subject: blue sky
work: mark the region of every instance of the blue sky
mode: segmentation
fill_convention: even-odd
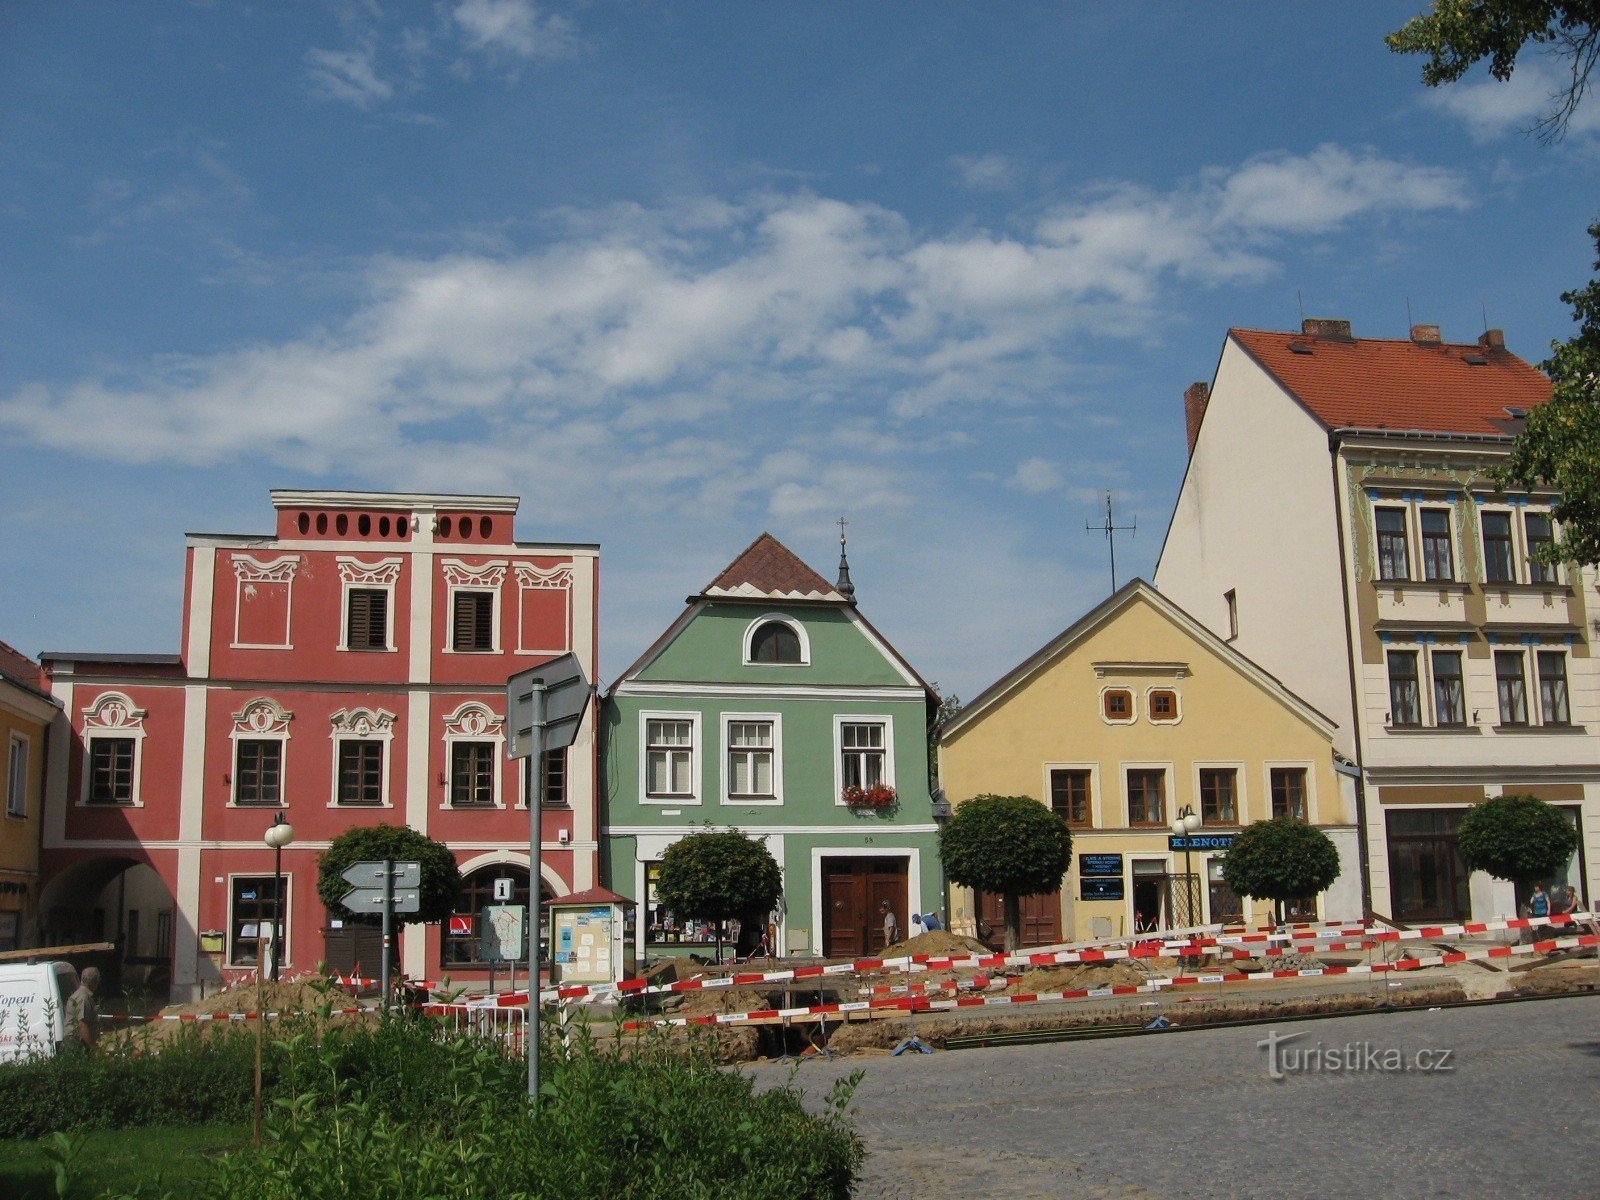
[[[1524,136],[1556,76],[1533,56],[1508,86],[1480,77],[1435,93],[1381,43],[1421,2],[1333,5],[658,3],[121,3],[0,6],[0,637],[24,649],[175,650],[184,531],[266,532],[270,486],[517,492],[520,536],[602,542],[603,677],[610,681],[723,563],[764,528],[829,573],[842,511],[862,607],[928,678],[970,696],[1099,599],[1107,589],[1105,544],[1082,530],[1106,487],[1139,531],[1118,549],[1122,571],[1151,571],[1183,468],[1182,389],[1210,376],[1229,325],[1290,328],[1305,314],[1350,317],[1359,336],[1404,336],[1407,311],[1467,341],[1489,320],[1534,362],[1570,325],[1558,293],[1589,277],[1600,123],[1592,101],[1554,148]]]

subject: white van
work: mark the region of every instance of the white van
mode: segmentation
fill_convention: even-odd
[[[66,1036],[65,1011],[68,1000],[78,987],[78,973],[69,962],[56,961],[37,963],[0,963],[0,1062],[55,1054]]]

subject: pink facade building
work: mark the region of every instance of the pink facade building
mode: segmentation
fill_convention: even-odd
[[[590,544],[518,542],[512,533],[517,497],[273,491],[276,530],[268,535],[188,534],[181,654],[159,655],[53,652],[42,658],[62,710],[51,740],[41,874],[40,935],[45,941],[115,940],[126,983],[184,996],[256,965],[254,934],[276,904],[273,855],[262,835],[281,812],[296,832],[283,857],[287,909],[284,972],[358,963],[376,973],[370,933],[331,921],[316,892],[316,857],[336,835],[358,824],[405,823],[452,847],[466,880],[457,912],[470,915],[492,900],[495,879],[511,878],[515,904],[528,902],[524,766],[505,757],[505,682],[510,675],[570,649],[593,679],[597,668],[598,547]],[[545,762],[541,892],[554,897],[597,885],[596,752],[592,711],[571,748]],[[473,978],[481,972],[476,939],[450,925],[405,928],[398,962],[411,977]]]

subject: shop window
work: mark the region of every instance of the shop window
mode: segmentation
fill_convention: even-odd
[[[662,863],[658,861],[645,863],[645,896],[646,944],[657,946],[667,945],[715,946],[718,941],[716,922],[680,918],[666,909],[657,896]]]
[[[484,908],[502,904],[522,907],[524,911],[524,942],[519,951],[519,961],[527,958],[526,936],[527,924],[526,914],[529,903],[528,869],[507,865],[491,865],[479,869],[464,877],[453,914],[445,923],[442,944],[442,966],[447,967],[487,967],[482,958],[481,926]],[[509,899],[495,900],[495,883],[503,878],[511,882]]]

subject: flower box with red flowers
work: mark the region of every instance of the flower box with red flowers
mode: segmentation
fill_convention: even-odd
[[[842,797],[845,804],[851,808],[881,810],[893,807],[898,801],[897,791],[889,785],[879,784],[866,788],[852,785],[845,788]]]

